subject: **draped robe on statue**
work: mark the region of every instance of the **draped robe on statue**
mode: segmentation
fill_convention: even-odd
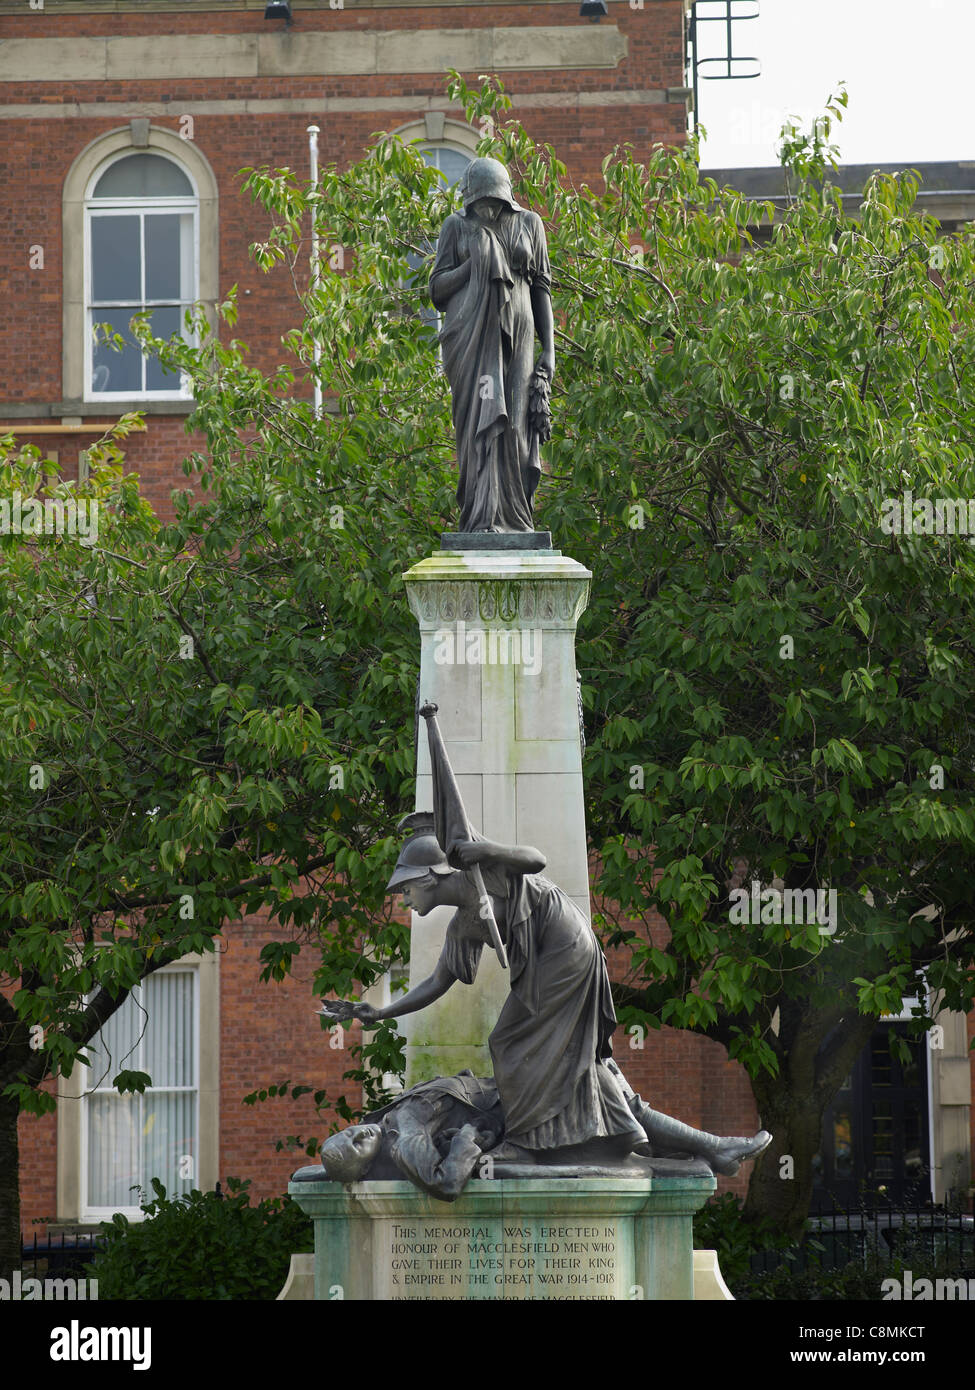
[[[436,300],[437,277],[471,259],[470,278],[446,303],[440,340],[445,371],[450,384],[459,470],[457,498],[461,510],[460,531],[532,532],[532,500],[541,472],[538,437],[528,426],[529,391],[535,362],[535,324],[531,298],[533,284],[550,290],[551,276],[543,222],[535,212],[505,209],[490,227],[469,211],[449,215],[441,230],[429,286]]]
[[[507,1140],[530,1150],[552,1150],[606,1137],[632,1135],[636,1144],[646,1139],[614,1075],[603,1063],[611,1056],[610,1037],[617,1024],[604,957],[589,923],[568,896],[546,878],[481,864],[486,891],[504,904],[502,932],[510,964],[510,993],[489,1040],[495,1078],[504,1113]],[[476,912],[459,910],[448,927],[440,962],[460,982],[472,984],[488,933]]]

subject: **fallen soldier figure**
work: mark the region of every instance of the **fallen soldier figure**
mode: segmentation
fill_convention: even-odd
[[[488,1154],[492,1166],[483,1165],[484,1177],[493,1174],[495,1164],[533,1165],[544,1171],[556,1167],[562,1177],[572,1165],[581,1177],[593,1161],[566,1149],[542,1156],[504,1141],[504,1119],[497,1087],[492,1079],[479,1079],[467,1070],[452,1078],[438,1078],[409,1089],[386,1106],[326,1140],[321,1147],[321,1166],[306,1166],[294,1174],[293,1181],[330,1181],[344,1183],[405,1178],[439,1200],[455,1201]],[[717,1136],[697,1130],[647,1106],[626,1082],[618,1066],[610,1058],[603,1065],[610,1069],[646,1139],[635,1151],[643,1158],[703,1160],[715,1173],[733,1177],[742,1162],[762,1152],[772,1138],[764,1129],[752,1138]],[[631,1163],[619,1162],[619,1172],[641,1172]]]

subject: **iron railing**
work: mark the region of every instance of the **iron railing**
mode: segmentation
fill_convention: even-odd
[[[919,1258],[931,1263],[947,1262],[969,1277],[975,1277],[975,1220],[970,1199],[967,1210],[936,1205],[929,1201],[885,1201],[872,1193],[869,1201],[848,1205],[828,1192],[816,1192],[811,1205],[807,1231],[797,1245],[785,1250],[765,1250],[751,1254],[751,1270],[754,1274],[771,1272],[788,1263],[797,1274],[813,1267],[828,1271],[843,1268],[853,1263],[865,1264],[870,1258],[885,1260],[897,1256]]]

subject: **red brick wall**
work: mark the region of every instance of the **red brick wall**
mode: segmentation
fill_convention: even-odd
[[[320,956],[314,946],[306,946],[295,962],[292,977],[282,982],[260,983],[260,948],[269,940],[282,938],[260,917],[252,917],[226,928],[221,958],[220,1175],[251,1179],[256,1198],[282,1194],[294,1169],[313,1160],[299,1150],[277,1152],[276,1142],[290,1135],[324,1138],[332,1116],[317,1116],[311,1094],[295,1100],[272,1098],[252,1106],[243,1104],[243,1096],[268,1085],[286,1081],[328,1091],[330,1099],[345,1094],[354,1105],[360,1100],[358,1088],[342,1080],[342,1073],[355,1065],[349,1049],[332,1049],[316,1015],[318,1000],[313,991],[313,975]],[[346,1044],[360,1040],[359,1025],[346,1033]]]
[[[127,124],[128,117],[109,110],[104,118],[4,120],[5,183],[18,193],[0,204],[0,287],[4,301],[5,379],[4,400],[46,405],[61,399],[61,197],[65,174],[80,151],[99,135]],[[503,73],[515,110],[533,136],[556,145],[574,180],[599,184],[601,159],[615,143],[631,140],[638,149],[682,140],[686,121],[683,102],[579,108],[572,94],[592,90],[629,92],[681,86],[684,77],[681,0],[650,0],[642,12],[616,3],[611,18],[629,38],[629,56],[614,69]],[[285,356],[279,339],[296,321],[287,271],[260,272],[249,259],[248,246],[266,235],[266,215],[238,193],[237,173],[243,166],[290,166],[306,176],[308,114],[194,115],[194,141],[214,167],[220,194],[220,293],[240,285],[240,316],[235,333],[252,347],[255,362],[268,370]],[[4,83],[1,96],[6,103],[166,102],[173,115],[152,117],[152,123],[179,133],[182,106],[192,101],[223,99],[430,96],[444,99],[444,78],[435,74],[159,81],[63,82],[54,73],[49,83]],[[29,13],[0,16],[0,38],[162,34],[271,32],[261,10],[209,12],[201,5],[199,12]],[[300,11],[302,31],[437,28],[471,29],[505,23],[524,25],[580,24],[576,6],[523,5],[496,10],[492,7]],[[149,415],[147,436],[131,437],[127,452],[154,505],[167,515],[169,487],[180,480],[177,464],[193,447],[174,420]],[[319,116],[322,161],[343,164],[359,158],[376,130],[391,129],[417,118],[416,107],[406,102],[401,110],[360,111]],[[92,436],[27,436],[39,444],[61,448],[64,476],[75,477],[75,458]],[[565,99],[551,109],[518,108],[519,95],[561,92]],[[29,246],[44,246],[45,269],[31,270],[28,263]]]
[[[43,1235],[46,1230],[46,1222],[55,1219],[57,1214],[57,1117],[53,1114],[38,1117],[22,1114],[19,1123],[19,1147],[21,1214],[21,1228],[27,1240],[34,1234]],[[50,1092],[54,1090],[54,1083],[49,1081],[43,1088]]]

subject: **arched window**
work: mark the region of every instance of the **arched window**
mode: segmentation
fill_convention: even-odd
[[[106,404],[162,413],[184,413],[191,408],[191,398],[178,379],[164,373],[157,359],[144,360],[128,329],[132,314],[148,309],[156,336],[168,337],[181,328],[186,305],[199,302],[216,329],[219,274],[218,188],[214,172],[199,144],[141,118],[97,137],[79,153],[66,174],[63,191],[63,397],[66,413],[102,414]],[[93,324],[106,322],[123,337],[127,345],[120,353],[93,343]]]
[[[123,153],[93,177],[85,206],[86,238],[86,311],[87,341],[85,380],[87,399],[188,396],[178,374],[165,369],[157,357],[143,354],[129,329],[133,314],[147,310],[153,335],[167,340],[179,332],[185,336],[184,313],[198,299],[198,194],[187,172],[168,157],[155,152]],[[126,342],[121,352],[105,341],[97,326],[104,325]]]
[[[423,145],[420,151],[427,164],[440,170],[450,185],[458,184],[474,157],[473,153],[451,146],[443,145]]]

